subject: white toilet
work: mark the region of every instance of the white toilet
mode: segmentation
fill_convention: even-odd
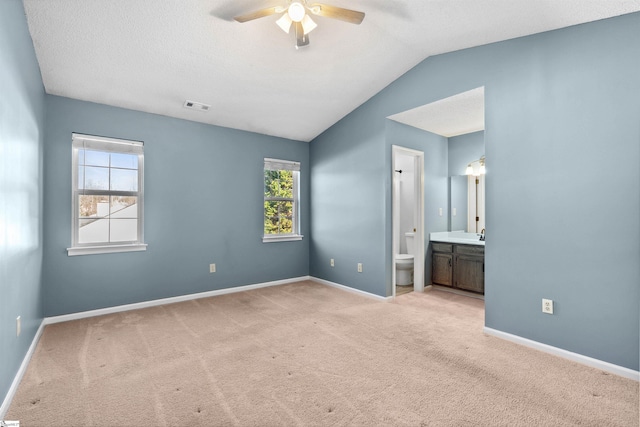
[[[396,254],[396,285],[405,286],[413,284],[414,268],[414,240],[415,232],[407,232],[405,234],[407,249],[407,254]]]

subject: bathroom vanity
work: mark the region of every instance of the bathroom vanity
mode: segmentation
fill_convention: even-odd
[[[444,233],[431,233],[432,255],[432,284],[446,286],[476,293],[484,294],[484,241],[479,241],[479,235],[471,233],[442,232]]]

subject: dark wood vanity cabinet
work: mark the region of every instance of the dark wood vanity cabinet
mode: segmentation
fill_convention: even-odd
[[[433,252],[432,259],[432,282],[438,284],[449,286],[453,286],[453,245],[445,243],[432,243]]]
[[[432,247],[433,252],[432,259],[432,283],[439,285],[449,286],[463,290],[484,294],[484,246],[474,245],[443,243],[433,242]]]

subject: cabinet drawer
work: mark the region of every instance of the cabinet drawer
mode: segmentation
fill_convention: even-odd
[[[453,244],[443,243],[432,242],[432,250],[435,252],[445,252],[452,253],[453,251]]]
[[[484,246],[474,245],[469,245],[464,244],[460,245],[456,245],[455,248],[456,253],[460,254],[473,255],[478,255],[483,256],[484,254]]]

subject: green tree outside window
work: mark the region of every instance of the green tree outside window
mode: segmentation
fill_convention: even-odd
[[[265,191],[264,196],[264,234],[294,234],[294,180],[293,176],[294,172],[290,170],[264,170]]]

